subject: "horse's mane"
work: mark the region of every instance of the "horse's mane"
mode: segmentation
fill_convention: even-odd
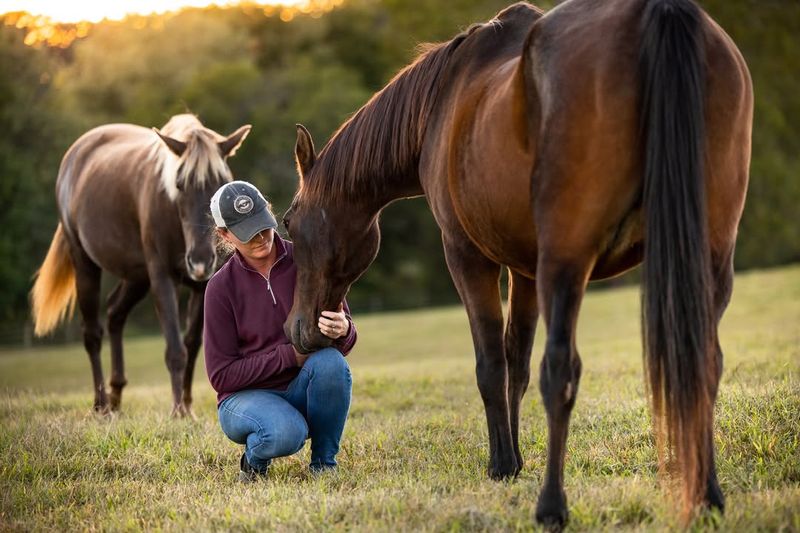
[[[197,117],[191,114],[174,115],[160,130],[162,134],[187,143],[187,148],[179,159],[154,132],[154,140],[149,157],[155,162],[157,171],[160,175],[162,185],[168,196],[173,200],[178,196],[177,182],[180,179],[187,183],[192,179],[194,184],[201,185],[217,176],[224,178],[232,178],[232,174],[217,144],[225,138],[203,126]]]
[[[321,198],[338,198],[355,191],[361,194],[377,195],[395,180],[402,179],[418,160],[420,144],[427,126],[427,120],[440,92],[442,74],[453,52],[476,27],[473,27],[444,43],[424,45],[415,61],[398,72],[386,86],[378,92],[334,133],[321,151],[310,176],[304,178],[301,194]]]

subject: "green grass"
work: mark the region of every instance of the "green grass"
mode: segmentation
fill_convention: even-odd
[[[533,518],[545,460],[546,424],[534,373],[524,404],[522,446],[527,465],[515,483],[496,483],[485,476],[488,448],[483,406],[475,383],[472,349],[464,312],[460,307],[422,311],[357,317],[361,340],[349,359],[354,377],[354,399],[339,458],[340,472],[313,479],[306,474],[308,451],[276,461],[268,482],[246,487],[236,483],[239,448],[224,437],[216,422],[215,399],[200,362],[195,381],[197,422],[169,419],[170,395],[161,338],[138,338],[127,342],[128,387],[123,397],[123,414],[105,419],[91,414],[91,381],[88,362],[80,345],[0,353],[0,530],[361,530],[486,531],[535,529]],[[717,410],[716,437],[720,483],[727,496],[728,512],[716,522],[725,531],[800,531],[800,267],[738,275],[733,300],[721,327],[725,369]],[[659,482],[642,376],[639,333],[638,288],[625,288],[588,294],[582,309],[578,342],[585,367],[569,440],[566,481],[573,530],[669,530],[678,527],[676,508]],[[544,338],[541,325],[533,355],[537,369]]]

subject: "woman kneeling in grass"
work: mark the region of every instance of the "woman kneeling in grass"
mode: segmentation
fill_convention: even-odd
[[[246,445],[240,461],[240,480],[249,481],[265,476],[273,458],[291,455],[302,449],[307,438],[311,438],[311,472],[335,468],[337,454],[351,399],[351,374],[344,357],[356,343],[356,330],[345,301],[334,311],[322,311],[317,324],[323,334],[334,340],[332,347],[306,355],[295,350],[284,333],[283,325],[292,306],[296,275],[291,242],[282,239],[275,231],[277,224],[269,204],[255,187],[247,182],[235,181],[222,186],[211,199],[211,208],[219,238],[235,249],[230,258],[209,281],[205,295],[204,345],[206,368],[211,385],[218,392],[218,416],[223,431],[232,441]]]

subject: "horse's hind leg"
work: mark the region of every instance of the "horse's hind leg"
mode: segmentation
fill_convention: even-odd
[[[101,350],[103,331],[99,318],[101,269],[79,248],[73,244],[71,248],[71,254],[76,273],[76,284],[78,307],[82,317],[82,325],[84,345],[90,360],[92,371],[94,387],[94,410],[100,412],[106,412],[108,408],[108,399],[104,383],[100,354]]]
[[[202,340],[203,324],[203,310],[204,290],[200,289],[193,289],[190,295],[187,306],[186,323],[186,330],[183,341],[187,355],[187,361],[184,374],[182,403],[187,415],[192,416],[191,406],[192,402],[192,388],[193,376],[197,357]]]
[[[109,296],[107,302],[107,327],[111,349],[110,407],[113,412],[120,409],[122,390],[127,383],[124,370],[123,345],[123,329],[127,318],[131,310],[147,293],[150,284],[146,281],[133,281],[121,280]]]
[[[716,325],[714,333],[715,340],[714,369],[714,378],[712,382],[712,401],[716,403],[719,382],[721,377],[723,366],[723,354],[719,341],[717,328],[731,297],[733,286],[734,272],[732,259],[733,253],[732,247],[730,252],[720,257],[712,257],[712,263],[714,282],[714,303],[716,315]],[[713,425],[712,430],[708,432],[709,438],[706,452],[710,454],[709,471],[704,505],[724,511],[725,503],[724,496],[719,485],[716,472],[714,443],[713,438]]]
[[[519,447],[519,426],[521,402],[529,383],[531,353],[538,316],[538,310],[535,281],[514,272],[509,271],[509,307],[508,316],[504,339],[505,351],[509,374],[508,399],[513,446],[517,460],[519,470],[523,468],[523,460]]]
[[[566,496],[563,489],[563,474],[569,418],[576,400],[582,365],[576,346],[575,337],[578,314],[588,278],[588,267],[575,260],[561,260],[540,251],[540,259],[537,271],[537,286],[540,306],[547,329],[547,338],[544,356],[540,368],[540,388],[547,416],[548,426],[548,454],[544,485],[537,504],[536,517],[539,522],[552,527],[562,527],[567,520]]]
[[[495,479],[509,478],[519,473],[519,466],[512,441],[507,390],[508,384],[508,373],[503,344],[503,319],[500,301],[499,284],[500,266],[484,257],[478,249],[464,238],[444,238],[446,260],[453,279],[460,296],[465,305],[470,323],[476,357],[476,370],[478,386],[483,400],[487,419],[490,449],[489,476]]]

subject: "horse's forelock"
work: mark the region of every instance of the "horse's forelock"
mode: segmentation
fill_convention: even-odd
[[[179,193],[177,186],[179,179],[188,185],[202,185],[213,179],[232,180],[232,174],[217,145],[224,137],[205,127],[193,114],[175,115],[161,130],[161,133],[186,143],[188,147],[180,158],[176,155],[154,134],[154,146],[151,154],[160,169],[161,183],[168,196],[174,201]]]

